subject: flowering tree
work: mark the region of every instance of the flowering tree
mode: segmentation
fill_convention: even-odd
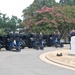
[[[74,6],[75,4],[75,0],[60,0],[60,4],[63,5],[67,5]]]
[[[36,31],[34,29],[36,29],[35,22],[36,22],[35,19],[36,17],[35,16],[36,12],[35,14],[36,11],[41,9],[41,7],[46,6],[50,7],[53,6],[58,6],[59,4],[54,1],[56,0],[34,0],[34,1],[30,6],[23,10],[23,24],[28,28],[26,29],[31,30],[32,28],[32,31]],[[28,20],[31,20],[32,18],[32,22]],[[40,29],[40,27],[36,27],[39,29]],[[32,27],[32,25],[33,25],[33,26]]]
[[[75,10],[74,12],[75,8],[73,7],[68,6],[60,7],[52,7],[50,8],[45,6],[40,9],[42,10],[37,10],[36,13],[35,22],[36,20],[35,26],[36,24],[36,28],[41,27],[42,27],[41,30],[45,31],[43,32],[49,31],[46,33],[50,33],[56,30],[57,32],[57,30],[61,32],[63,36],[64,36],[64,35],[67,31],[68,33],[70,29],[71,30],[74,26],[75,28],[74,23],[75,25],[75,17],[74,19],[75,14],[74,16]]]
[[[41,8],[42,9],[37,10],[36,9],[32,15],[30,15],[30,12],[27,12],[26,15],[29,15],[27,19],[25,19],[24,24],[27,28],[29,31],[36,32],[34,31],[38,32],[42,31],[43,33],[47,34],[51,33],[55,31],[59,31],[63,34],[61,35],[64,36],[68,34],[69,34],[70,30],[74,28],[75,28],[75,6],[65,6],[61,7],[63,6],[58,7],[52,6],[54,7],[49,7],[45,6]]]

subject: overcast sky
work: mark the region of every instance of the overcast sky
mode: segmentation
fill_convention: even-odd
[[[21,18],[22,13],[23,9],[24,9],[29,6],[29,5],[33,3],[34,0],[0,0],[0,12],[4,14],[8,14],[6,15],[10,17],[13,15],[19,17],[17,18]],[[55,0],[58,2],[60,0]]]

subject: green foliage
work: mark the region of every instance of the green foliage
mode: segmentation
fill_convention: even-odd
[[[60,4],[62,5],[66,5],[75,6],[75,0],[60,0]]]
[[[0,29],[0,34],[2,35],[6,35],[7,33],[2,29]]]
[[[69,33],[71,29],[75,28],[75,6],[70,5],[72,4],[69,5],[69,4],[70,3],[73,3],[69,1],[72,1],[70,0],[64,0],[64,2],[63,1],[63,0],[60,1],[60,6],[59,3],[55,3],[55,0],[35,0],[31,6],[30,4],[30,8],[29,6],[26,10],[23,11],[24,15],[24,19],[23,24],[27,27],[28,31],[35,32],[35,30],[38,34],[40,31],[46,34],[49,34],[55,31],[59,30],[62,34],[62,36],[66,35],[66,33]],[[62,4],[63,4],[63,6],[61,5]],[[68,4],[67,2],[69,2]],[[64,4],[62,3],[65,3],[65,4]],[[67,3],[67,6],[66,4]]]
[[[21,20],[17,18],[16,16],[12,16],[11,18],[8,17],[7,16],[6,14],[0,13],[0,28],[1,30],[0,30],[0,33],[2,33],[3,34],[7,32],[10,32],[10,31],[16,31],[17,25],[19,25],[20,24]],[[3,33],[2,32],[3,32]]]

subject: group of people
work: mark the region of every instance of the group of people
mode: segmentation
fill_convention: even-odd
[[[10,46],[9,48],[11,52],[11,50],[13,50],[13,48],[16,48],[17,51],[21,50],[20,41],[21,39],[26,43],[26,41],[27,41],[27,44],[28,46],[32,46],[34,48],[38,50],[40,48],[42,50],[44,49],[44,46],[43,46],[43,35],[41,31],[38,35],[36,33],[33,33],[33,36],[32,37],[31,36],[27,37],[27,39],[25,38],[22,39],[21,34],[17,32],[16,33],[13,33],[13,32],[9,33],[9,45]],[[37,38],[39,42],[39,47],[37,43]],[[15,40],[15,43],[14,43]],[[27,40],[25,41],[25,40]],[[31,43],[31,44],[30,44]]]
[[[35,47],[38,51],[39,48],[42,50],[44,49],[43,40],[43,35],[41,31],[37,36],[36,32],[34,33],[33,34],[33,38],[32,42],[33,40],[32,45],[34,49]],[[38,44],[37,43],[38,40]],[[39,46],[37,45],[39,44]]]
[[[61,46],[59,47],[63,47],[63,46],[60,40],[61,40],[61,34],[58,30],[58,32],[54,32],[52,35],[52,46],[59,45]]]
[[[29,38],[27,37],[28,40],[26,40],[25,42],[27,41],[27,43],[29,47],[31,46],[32,48],[34,48],[38,50],[39,49],[43,50],[44,49],[44,43],[43,40],[44,40],[44,35],[42,34],[42,32],[40,32],[39,34],[36,34],[36,32],[32,33],[32,36],[29,36]],[[9,34],[9,41],[10,41],[10,50],[12,50],[14,48],[14,39],[16,43],[16,46],[15,47],[16,47],[16,50],[20,50],[20,34],[18,33],[13,34],[12,32]],[[60,47],[63,47],[63,45],[62,45],[60,40],[61,40],[61,35],[60,32],[55,32],[53,34],[51,34],[52,39],[51,40],[52,41],[51,44],[52,44],[52,46],[54,46],[58,44],[60,45]],[[26,39],[24,38],[24,39]],[[50,40],[48,42],[50,41]],[[50,39],[50,38],[49,39]]]
[[[47,39],[45,40],[47,45],[48,44],[49,47],[51,45],[51,46],[55,46],[56,47],[60,46],[60,47],[63,47],[63,44],[61,43],[61,35],[60,32],[55,32],[49,35],[49,37],[47,37]],[[44,49],[44,42],[43,41],[44,41],[44,38],[45,36],[42,34],[42,32],[39,33],[38,35],[36,33],[33,34],[33,41],[32,44],[34,48],[38,49],[38,47],[37,47],[37,38],[39,42],[40,49],[42,49],[43,50]],[[49,45],[49,44],[51,44]],[[48,39],[48,40],[47,40]]]
[[[44,33],[43,35],[41,31],[38,35],[35,31],[33,34],[32,32],[32,37],[29,36],[29,37],[30,38],[26,37],[31,40],[28,41],[28,45],[27,46],[32,46],[32,48],[34,48],[38,50],[40,48],[42,51],[44,48],[44,41],[43,43],[44,37]],[[14,39],[16,43],[15,45],[16,49],[16,50],[20,50],[21,46],[20,48],[20,34],[19,33],[15,33],[15,35],[12,31],[9,35],[9,41],[10,49],[11,51],[14,47]],[[52,41],[48,44],[52,44],[50,45],[53,46],[60,45],[58,46],[63,47],[63,44],[61,42],[61,34],[58,30],[57,32],[52,32],[54,33],[50,34],[49,38],[50,40],[45,41],[47,42]],[[70,37],[75,36],[75,30],[71,30],[70,33]],[[27,41],[26,39],[25,43]],[[38,44],[37,42],[38,40]],[[31,41],[31,45],[30,43]],[[51,38],[50,39],[50,37],[51,37]],[[25,39],[25,38],[24,37],[24,39]],[[30,47],[28,47],[28,48],[29,48]]]
[[[9,38],[9,44],[10,48],[9,46],[10,51],[13,50],[14,47],[17,48],[15,49],[19,51],[20,49],[20,36],[18,32],[15,33],[15,34],[12,32],[10,32],[8,36]],[[14,40],[15,42],[15,44],[14,44]],[[13,46],[15,45],[16,45],[17,46]]]

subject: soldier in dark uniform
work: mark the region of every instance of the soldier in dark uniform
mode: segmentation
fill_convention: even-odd
[[[33,45],[35,48],[36,44],[36,33],[34,33],[33,36]]]
[[[33,48],[37,49],[38,50],[37,40],[37,36],[36,31],[33,35]]]
[[[42,32],[40,32],[39,37],[39,41],[40,49],[44,50],[42,49],[44,49],[43,40],[43,36]]]
[[[55,31],[52,35],[52,45],[53,47],[56,43],[56,35]]]
[[[10,34],[9,32],[9,40],[10,46],[10,50],[12,50],[14,46],[14,35],[12,31]]]
[[[71,42],[71,37],[74,36],[75,36],[75,30],[74,29],[70,31],[69,40]],[[71,48],[71,43],[70,44],[70,50]]]
[[[19,32],[16,32],[15,35],[16,47],[16,49],[17,51],[21,51],[20,46],[20,36]]]
[[[70,33],[71,38],[73,36],[75,36],[75,30],[72,30]]]
[[[32,48],[33,46],[33,35],[34,34],[30,33],[26,36],[26,41],[28,48]]]
[[[60,40],[61,40],[61,36],[60,32],[57,32],[56,36],[57,40],[57,44],[61,46],[59,47],[63,47],[63,46]]]
[[[61,35],[59,31],[57,34],[57,43],[60,43]]]

